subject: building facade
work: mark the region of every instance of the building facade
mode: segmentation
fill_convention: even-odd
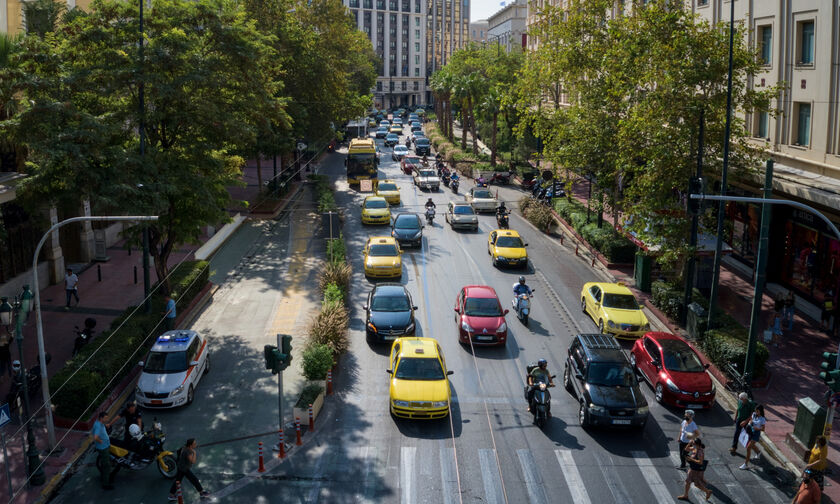
[[[488,21],[486,20],[478,20],[470,23],[470,42],[481,43],[487,41]]]
[[[470,10],[470,0],[427,0],[427,4],[426,67],[426,74],[427,78],[447,64],[452,54],[459,49],[466,47],[470,40],[469,26]],[[432,103],[433,99],[431,91],[426,90],[426,103]]]
[[[527,0],[517,0],[507,5],[488,18],[488,25],[487,40],[488,44],[497,44],[506,51],[509,52],[515,47],[519,47],[524,51],[527,47],[527,30],[528,8]]]
[[[22,5],[26,2],[23,0],[0,0],[0,33],[6,33],[12,35],[24,31],[24,21],[22,11]],[[87,9],[92,0],[66,0],[67,10],[77,7]]]

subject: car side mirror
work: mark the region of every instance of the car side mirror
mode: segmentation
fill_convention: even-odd
[[[507,315],[509,313],[509,309],[505,309],[503,313],[503,315]]]
[[[142,361],[139,361],[137,365],[142,368],[143,366],[144,368],[144,361],[140,360]]]
[[[644,309],[644,305],[642,304],[640,304],[639,307],[639,309]]]
[[[583,375],[579,371],[575,371],[575,377],[578,379],[583,379]]]
[[[414,310],[418,310],[418,306],[412,306],[413,311]]]
[[[449,376],[449,375],[453,375],[454,373],[454,371],[450,370],[448,370],[446,374]]]
[[[190,362],[190,365],[191,367],[196,366],[200,363],[198,362],[200,361],[194,360]]]
[[[710,363],[706,363],[705,365],[704,363],[704,369],[709,369],[710,365]]]
[[[393,373],[392,369],[388,369],[385,371],[389,374],[393,374]]]
[[[369,307],[368,305],[363,305],[363,310],[367,311]]]
[[[455,307],[454,310],[455,312],[460,314],[461,313],[461,309],[459,307]]]
[[[527,247],[530,245],[527,243],[525,243],[524,246]]]

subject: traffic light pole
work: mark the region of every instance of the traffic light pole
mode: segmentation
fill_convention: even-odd
[[[283,415],[283,371],[281,368],[278,372],[278,406],[279,428],[280,432],[284,430]],[[278,348],[282,348],[282,342],[281,340],[282,336],[279,332],[277,335],[277,344]]]

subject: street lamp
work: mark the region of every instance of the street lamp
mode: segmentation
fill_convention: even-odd
[[[27,430],[26,470],[30,486],[42,485],[45,481],[45,477],[38,450],[36,446],[33,424],[30,420],[30,408],[27,370],[24,360],[24,355],[22,346],[23,338],[23,328],[31,310],[33,295],[28,285],[24,285],[21,294],[14,298],[13,304],[9,303],[6,297],[0,298],[0,323],[5,326],[7,331],[11,331],[11,326],[15,326],[14,333],[19,352],[19,360],[21,365],[17,379],[20,380],[24,407],[24,420]]]

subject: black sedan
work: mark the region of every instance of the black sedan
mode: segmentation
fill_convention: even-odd
[[[418,308],[412,304],[412,300],[410,295],[403,285],[396,283],[382,283],[375,286],[369,294],[367,304],[363,307],[366,312],[366,333],[368,341],[375,342],[388,342],[400,337],[414,335],[415,329],[414,311]]]
[[[375,135],[377,139],[386,137],[388,133],[388,128],[383,126],[381,126],[376,130]]]
[[[428,138],[422,137],[418,137],[415,142],[415,154],[419,156],[426,155],[430,155],[431,153],[430,142]]]
[[[388,133],[385,139],[384,145],[387,147],[397,145],[399,142],[399,136],[395,133]]]
[[[422,244],[422,230],[424,226],[422,219],[418,213],[399,213],[393,219],[391,234],[401,246],[415,246],[420,247]]]

